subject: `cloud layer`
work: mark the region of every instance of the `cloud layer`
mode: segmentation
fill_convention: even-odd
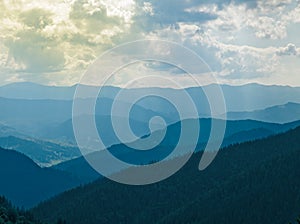
[[[57,85],[71,85],[78,82],[82,74],[93,61],[103,52],[119,44],[143,38],[157,38],[176,42],[193,50],[206,61],[220,82],[234,84],[241,84],[251,82],[258,82],[267,84],[300,85],[299,73],[300,69],[300,42],[299,38],[300,4],[299,0],[272,0],[266,1],[244,0],[233,1],[229,0],[198,1],[194,0],[167,0],[163,1],[153,0],[146,1],[136,0],[76,0],[54,1],[46,0],[40,1],[24,0],[16,1],[0,0],[0,77],[2,84],[18,81],[29,81]],[[163,66],[150,66],[144,65],[143,72],[155,73],[160,71],[169,76],[175,75],[178,80],[178,71],[173,68],[168,69]],[[133,69],[127,69],[128,75],[140,75]]]

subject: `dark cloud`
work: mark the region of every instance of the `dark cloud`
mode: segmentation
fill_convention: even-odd
[[[167,63],[157,62],[150,62],[152,61],[145,63],[145,66],[154,70],[159,71],[167,71],[171,73],[172,74],[177,75],[181,75],[186,73],[186,72],[179,68],[173,65]]]
[[[248,8],[253,8],[257,6],[257,0],[211,0],[213,1],[205,0],[200,1],[194,0],[151,0],[147,1],[137,0],[136,4],[138,9],[137,14],[134,18],[135,25],[139,27],[142,31],[150,31],[170,26],[176,28],[178,28],[177,24],[181,22],[184,23],[191,23],[195,24],[204,23],[208,21],[216,19],[217,15],[204,12],[188,12],[187,9],[198,7],[206,5],[217,5],[218,8],[221,9],[225,6],[231,3],[238,4],[246,4]],[[146,2],[152,4],[153,14],[146,13],[142,10]]]
[[[153,15],[144,13],[142,10],[144,5],[144,1],[137,1],[137,7],[141,9],[138,11],[136,16],[134,17],[135,25],[139,25],[142,30],[149,31],[166,27],[170,26],[177,27],[177,23],[183,22],[186,23],[202,23],[211,20],[216,19],[216,15],[211,14],[207,13],[187,12],[186,9],[194,7],[201,4],[197,3],[196,5],[194,1],[171,0],[167,0],[161,1],[154,0],[148,1],[152,5],[153,11]]]

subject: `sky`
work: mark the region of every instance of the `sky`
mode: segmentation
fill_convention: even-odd
[[[248,83],[260,83],[268,85],[281,85],[300,86],[300,0],[268,0],[264,1],[248,0],[151,0],[147,1],[133,0],[43,0],[39,1],[27,0],[0,0],[0,85],[16,82],[33,82],[48,85],[66,86],[78,83],[86,70],[102,54],[112,48],[124,43],[142,39],[154,39],[172,41],[193,50],[209,65],[211,72],[220,83],[235,85],[240,85]],[[185,76],[181,75],[177,68],[156,63],[141,63],[127,67],[121,72],[126,79],[115,79],[115,84],[120,86],[129,80],[144,73],[151,74],[158,74],[173,78],[178,82],[185,83]],[[209,74],[195,74],[202,78]]]

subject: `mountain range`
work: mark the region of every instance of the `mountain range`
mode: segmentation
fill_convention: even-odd
[[[269,86],[253,83],[240,86],[221,85],[227,107],[227,111],[249,111],[262,109],[277,105],[282,105],[291,102],[300,103],[299,94],[300,96],[300,87],[280,86]],[[16,99],[31,99],[42,100],[46,99],[51,100],[72,100],[77,86],[63,87],[49,86],[45,86],[33,83],[14,83],[3,86],[0,87],[0,97]],[[209,91],[210,88],[214,88],[214,84],[201,87],[191,87],[184,90],[190,94],[194,100],[199,101],[203,106],[205,94],[203,90]],[[108,86],[103,88],[102,89],[102,97],[105,98],[114,99],[121,89],[117,87]],[[181,90],[166,88],[150,88],[155,93],[159,94],[163,92],[166,95],[173,95],[180,98]],[[138,88],[136,89],[125,89],[124,94],[135,95],[142,95],[145,91],[149,92],[149,88]],[[89,93],[97,91],[97,87],[89,86],[85,86],[87,94],[85,95],[89,96]],[[153,109],[151,104],[142,105]]]
[[[101,91],[101,95],[97,99],[94,113],[83,113],[73,118],[84,124],[94,115],[97,129],[106,149],[114,156],[128,163],[146,165],[165,158],[171,153],[178,142],[182,126],[187,127],[187,131],[192,137],[194,124],[199,122],[200,132],[192,159],[174,176],[160,183],[141,187],[124,186],[109,181],[98,173],[86,162],[77,146],[73,131],[72,116],[72,100],[77,86],[65,87],[44,86],[31,83],[15,83],[0,87],[0,176],[3,180],[0,185],[0,196],[3,195],[15,205],[29,208],[36,206],[32,211],[38,218],[51,223],[65,219],[67,223],[207,223],[272,223],[281,223],[293,220],[300,213],[299,201],[297,164],[299,164],[300,108],[300,88],[285,86],[267,86],[256,84],[237,86],[221,85],[227,108],[227,121],[210,116],[211,108],[205,94],[213,89],[215,85],[182,89],[154,88],[121,89],[117,87],[105,86]],[[197,170],[197,165],[210,135],[212,122],[219,124],[226,122],[227,125],[221,151],[204,173]],[[135,150],[118,139],[111,121],[112,117],[119,123],[128,122],[136,138],[129,144],[150,144],[160,142],[157,146],[149,150]],[[175,106],[161,96],[173,96],[181,102],[186,91],[195,103],[198,114],[190,119],[181,119]],[[86,93],[79,99],[85,109],[91,102],[90,94],[99,90],[92,86],[84,86]],[[147,96],[133,105],[128,116],[125,109],[131,106],[130,97],[141,96],[152,91],[156,96]],[[95,151],[92,143],[90,148],[86,148],[89,157],[102,156],[103,150]],[[149,121],[157,115],[165,120],[166,126],[158,121],[149,128]],[[111,175],[118,175],[129,171],[116,167],[111,171]],[[111,110],[114,103],[121,105],[117,115],[112,115]],[[191,139],[187,139],[182,145],[188,150],[191,145]],[[116,101],[116,96],[122,91],[127,97]],[[187,106],[180,109],[186,113],[191,109]],[[86,136],[93,136],[86,129],[82,129]],[[169,159],[176,160],[182,155],[178,154]],[[161,142],[157,137],[166,132]],[[156,136],[149,141],[143,142],[150,136]],[[130,216],[133,210],[137,212],[134,217]],[[90,139],[93,144],[97,139]],[[101,210],[101,216],[96,212]],[[264,209],[264,214],[259,212]]]
[[[75,144],[74,136],[72,126],[72,101],[76,86],[68,87],[60,87],[46,86],[30,83],[15,83],[0,87],[0,119],[1,125],[11,128],[22,135],[45,140],[52,140],[65,143]],[[223,91],[228,114],[228,119],[237,120],[248,119],[257,120],[274,123],[285,123],[295,121],[300,119],[299,107],[300,100],[298,96],[300,95],[300,88],[296,87],[280,86],[265,86],[257,84],[250,84],[241,86],[235,86],[221,85]],[[148,121],[154,116],[160,116],[164,118],[167,125],[177,122],[181,119],[175,107],[165,100],[159,97],[147,97],[133,105],[130,114],[130,122],[138,137],[145,135],[149,132]],[[198,111],[198,115],[191,118],[206,118],[211,117],[209,104],[205,95],[205,91],[211,91],[214,85],[182,89],[154,88],[122,89],[123,93],[129,96],[140,96],[147,92],[152,91],[157,95],[172,96],[180,100],[185,91],[189,94],[193,100]],[[102,88],[101,93],[103,93],[96,102],[95,114],[82,114],[81,117],[92,116],[96,116],[99,124],[107,124],[107,121],[111,115],[111,109],[117,95],[121,90],[120,88],[107,86]],[[90,86],[85,86],[86,90],[86,98],[78,99],[82,101],[82,105],[88,105],[91,99],[88,97],[90,92],[95,92],[98,88]],[[120,143],[109,135],[106,146]],[[122,109],[118,114],[118,119],[128,119],[128,115]],[[116,101],[122,108],[127,108],[131,103],[124,101]],[[4,131],[0,127],[0,137],[2,132],[7,136],[8,130]],[[191,109],[190,108],[181,108],[187,112]],[[15,136],[18,134],[10,134]]]
[[[73,140],[73,144],[75,139],[66,139],[66,136],[69,136],[73,134],[72,123],[72,101],[50,100],[42,100],[14,99],[0,98],[0,120],[5,127],[10,127],[25,135],[37,138],[50,139],[54,138],[59,141],[64,141],[62,142]],[[132,126],[138,126],[148,120],[155,115],[164,117],[168,123],[179,121],[177,117],[168,116],[162,112],[160,113],[134,105],[132,109],[131,118],[131,122]],[[101,98],[97,102],[95,113],[96,112],[98,123],[107,123],[108,118],[110,118],[110,111],[113,101],[110,99],[104,98],[106,99]],[[89,114],[81,114],[82,118],[93,115]],[[67,132],[61,136],[62,131],[67,129]],[[88,104],[89,99],[85,99],[84,103]],[[120,102],[125,108],[127,103]],[[138,135],[147,134],[143,132]],[[125,114],[123,118],[126,118]],[[140,127],[136,127],[138,130]]]
[[[210,135],[212,119],[201,119],[199,120],[186,120],[168,126],[164,138],[157,146],[150,150],[145,151],[141,150],[142,151],[135,150],[124,144],[117,144],[110,147],[108,149],[112,154],[123,161],[134,164],[147,164],[153,161],[158,161],[164,158],[174,149],[178,142],[182,125],[183,122],[186,127],[192,127],[194,122],[199,122],[200,126],[200,131],[197,144],[196,151],[202,151],[207,143],[207,142]],[[232,144],[263,138],[268,136],[287,131],[293,128],[300,126],[300,121],[284,124],[280,124],[268,123],[250,120],[243,120],[239,121],[226,121],[226,129],[222,147]],[[99,178],[100,176],[87,162],[84,157],[80,157],[53,166],[53,168],[71,173],[73,175],[88,182]],[[86,156],[96,158],[102,155],[103,151],[98,151]],[[190,142],[188,141],[182,145],[186,147],[189,147]],[[159,135],[160,129],[153,135]],[[215,122],[223,122],[220,120],[215,120]],[[134,143],[138,144],[139,140]],[[117,173],[117,166],[115,171]],[[189,131],[193,131],[191,128]]]
[[[10,149],[1,149],[0,164],[1,176],[5,180],[0,189],[0,194],[4,195],[16,205],[20,206],[29,207],[36,205],[37,203],[57,194],[81,184],[85,184],[95,180],[101,177],[86,161],[83,157],[72,159],[75,156],[79,156],[78,148],[60,145],[54,143],[31,139],[24,139],[11,136],[0,138],[0,146]],[[299,126],[300,122],[295,122],[282,125],[248,120],[243,121],[228,121],[224,140],[222,146],[224,147],[231,144],[263,138]],[[168,126],[165,137],[161,143],[155,148],[145,153],[128,148],[125,144],[119,144],[111,146],[108,150],[114,155],[125,161],[133,163],[147,163],[161,159],[173,149],[177,142],[178,137],[180,134],[181,121],[172,125]],[[208,138],[211,124],[211,119],[201,119],[199,120],[190,120],[182,121],[188,123],[199,122],[202,129],[196,151],[202,151]],[[70,160],[48,168],[42,168],[26,156],[29,156],[41,165],[50,165],[57,160]]]
[[[58,127],[49,128],[46,133],[47,139],[59,140],[59,143],[37,139],[20,134],[14,129],[6,126],[2,126],[2,137],[0,137],[0,147],[17,151],[25,154],[42,167],[52,166],[58,163],[70,160],[82,155],[77,146],[76,148],[73,144],[75,144],[75,138],[73,132],[72,121],[69,120]],[[288,123],[283,125],[274,123],[260,122],[252,120],[242,120],[238,121],[227,121],[227,125],[226,138],[223,144],[227,144],[265,137],[276,133],[285,131],[296,126],[299,122]],[[96,118],[97,125],[102,141],[109,147],[113,145],[117,145],[121,143],[114,131],[109,116],[100,116]],[[139,138],[150,133],[148,124],[134,120],[131,120],[131,126]],[[211,129],[209,119],[201,119],[201,130],[202,134],[199,142],[206,142]],[[162,127],[157,126],[157,130],[161,129]],[[179,131],[172,130],[174,133]],[[81,119],[85,119],[84,115]],[[179,129],[179,124],[177,128],[170,126]],[[174,137],[170,138],[171,139],[175,139]]]

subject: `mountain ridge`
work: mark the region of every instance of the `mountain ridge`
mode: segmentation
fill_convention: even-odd
[[[276,123],[286,123],[295,121],[300,120],[300,103],[292,102],[288,102],[288,103],[281,105],[277,105],[260,110],[249,111],[239,112],[228,112],[227,115],[227,119],[232,120],[240,120],[249,119],[267,122]]]
[[[279,133],[284,132],[296,127],[300,126],[300,121],[288,123],[283,125],[258,121],[246,120],[241,121],[227,121],[227,126],[223,142],[222,147],[232,144],[263,138]],[[145,152],[139,152],[130,148],[123,144],[118,144],[110,146],[108,149],[112,154],[123,161],[135,164],[146,164],[152,161],[160,160],[171,151],[167,148],[173,148],[177,143],[177,141],[180,134],[181,121],[168,126],[166,134],[162,142],[152,149]],[[52,166],[56,169],[65,171],[79,177],[87,182],[92,181],[101,176],[87,163],[83,156]],[[197,145],[195,151],[202,151],[207,143],[210,133],[211,123],[211,119],[195,119],[193,120],[186,120],[182,122],[199,122],[200,126],[200,133]],[[86,156],[94,157],[101,155],[101,151],[97,151]],[[215,122],[223,122],[217,120]],[[98,153],[100,155],[94,155]]]
[[[59,195],[43,203],[31,210],[35,215],[45,221],[55,220],[59,218],[65,219],[67,223],[89,224],[110,223],[185,223],[201,223],[205,224],[218,223],[228,224],[237,223],[251,224],[256,223],[269,223],[276,224],[287,223],[297,217],[300,209],[300,191],[297,187],[300,183],[298,166],[300,161],[300,126],[285,133],[263,139],[230,146],[222,149],[214,161],[206,170],[201,172],[197,169],[201,152],[195,154],[181,170],[171,177],[158,183],[144,186],[131,186],[119,184],[106,179],[100,179],[94,182]],[[134,217],[131,212],[135,211]],[[80,203],[80,208],[76,207]]]
[[[11,201],[15,206],[28,208],[33,206],[40,202],[57,194],[65,191],[81,184],[80,180],[72,176],[67,173],[49,168],[41,168],[28,157],[21,153],[11,150],[0,148],[0,175],[2,179],[0,186],[0,195],[3,195]]]

